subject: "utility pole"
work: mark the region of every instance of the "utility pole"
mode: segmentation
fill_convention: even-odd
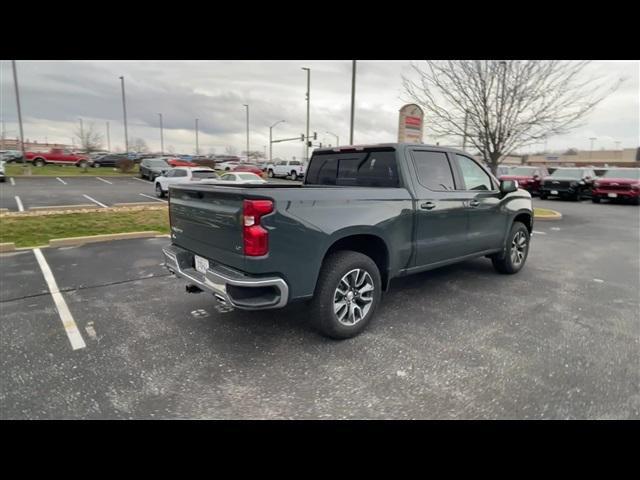
[[[21,150],[22,154],[22,159],[23,167],[26,167],[23,127],[20,102],[19,89],[17,75],[16,61],[12,60],[14,83],[15,91],[16,95],[17,109],[19,125],[20,137]]]
[[[466,147],[467,136],[468,120],[468,110],[465,110],[464,124],[463,137],[462,146],[462,150],[464,151]]]
[[[107,140],[107,149],[110,153],[111,152],[110,141],[110,128],[109,121],[106,122]]]
[[[161,155],[164,155],[164,151],[163,134],[163,120],[162,113],[158,113],[159,117],[160,126],[160,130],[161,150]]]
[[[270,142],[269,147],[269,160],[271,163],[272,159],[272,142],[273,144],[272,135],[272,131],[274,127],[280,123],[285,122],[285,120],[281,120],[277,122],[270,126],[269,131],[269,138]]]
[[[305,162],[308,162],[309,139],[310,117],[310,68],[303,67],[301,68],[307,72],[307,83],[306,100],[307,104],[306,127],[306,133],[305,154]]]
[[[244,104],[242,105],[246,107],[246,154],[247,162],[249,159],[249,150],[250,146],[249,139],[249,106],[248,104]]]
[[[125,151],[128,156],[129,150],[128,142],[127,119],[126,105],[125,94],[125,88],[124,77],[120,75],[122,94],[123,111],[124,119],[125,141]]]
[[[597,137],[590,137],[591,144],[590,151],[590,157],[591,159],[593,155],[594,141],[597,140]]]
[[[352,80],[351,103],[351,107],[350,130],[350,145],[354,144],[353,136],[354,130],[354,120],[355,98],[355,91],[356,69],[356,60],[352,60]]]
[[[84,149],[86,144],[84,136],[83,123],[83,122],[82,118],[79,118],[80,126],[80,145],[82,149]]]
[[[195,120],[195,131],[196,149],[196,155],[199,155],[198,133],[198,123],[199,119],[197,117]]]

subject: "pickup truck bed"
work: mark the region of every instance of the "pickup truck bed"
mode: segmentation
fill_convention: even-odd
[[[465,171],[458,164],[454,156],[463,154],[434,146],[391,144],[357,149],[352,147],[314,152],[303,186],[278,184],[234,186],[209,184],[171,186],[169,206],[172,245],[164,249],[168,269],[189,281],[188,291],[208,290],[221,301],[243,309],[279,308],[297,300],[312,300],[324,334],[342,339],[358,333],[368,321],[362,321],[365,315],[353,324],[329,325],[327,305],[332,298],[317,299],[327,282],[342,282],[343,287],[331,285],[336,310],[342,303],[338,300],[347,283],[353,283],[344,301],[352,307],[364,283],[378,295],[387,288],[392,278],[480,256],[491,256],[497,270],[515,274],[525,262],[533,220],[530,194],[511,181],[502,185],[479,165],[466,163],[472,159],[459,160]],[[456,188],[433,190],[425,187],[424,169],[417,161],[424,151],[440,162],[443,158],[451,168],[451,185]],[[352,264],[353,277],[334,279],[331,275]],[[325,171],[337,162],[344,162],[345,177]],[[469,183],[484,181],[484,189],[467,190],[464,178]],[[350,165],[356,165],[359,173],[347,172]],[[521,250],[510,244],[523,241]]]

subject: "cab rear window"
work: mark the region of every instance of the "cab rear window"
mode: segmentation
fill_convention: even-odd
[[[396,187],[400,186],[395,151],[366,151],[364,152],[341,152],[316,154],[311,158],[306,177],[305,184],[310,185],[363,186],[368,187]]]

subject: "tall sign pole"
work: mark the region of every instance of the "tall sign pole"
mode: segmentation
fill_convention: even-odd
[[[402,107],[399,112],[398,143],[423,143],[423,121],[424,115],[422,110],[418,105],[412,104],[407,104]]]
[[[122,94],[123,113],[124,119],[125,141],[125,151],[128,155],[129,151],[128,141],[127,120],[126,104],[125,95],[125,88],[124,77],[120,75]]]

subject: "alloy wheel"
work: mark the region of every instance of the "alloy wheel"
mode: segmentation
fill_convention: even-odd
[[[335,289],[333,301],[334,305],[334,313],[338,321],[345,326],[353,326],[365,318],[371,307],[373,302],[374,284],[371,276],[365,269],[353,269],[343,276]]]

